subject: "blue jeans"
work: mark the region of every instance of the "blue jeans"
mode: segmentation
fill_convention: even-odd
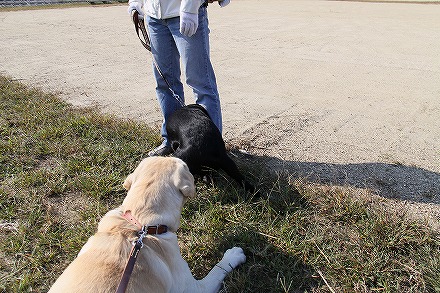
[[[157,19],[150,17],[146,17],[150,39],[153,57],[173,90],[178,95],[184,104],[184,89],[181,80],[180,58],[186,79],[186,83],[193,91],[196,103],[205,107],[214,123],[222,133],[222,119],[220,101],[214,71],[210,60],[209,35],[207,12],[205,7],[199,8],[199,23],[197,31],[193,36],[189,37],[184,36],[179,32],[180,26],[180,21],[179,17],[164,19]],[[156,95],[161,108],[164,119],[161,132],[165,144],[168,144],[165,126],[167,119],[173,112],[182,106],[171,93],[166,83],[160,75],[154,65],[153,67],[154,73],[156,80]]]

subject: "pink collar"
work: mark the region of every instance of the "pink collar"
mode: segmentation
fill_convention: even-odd
[[[137,221],[131,213],[131,210],[130,212],[129,210],[122,214],[122,215],[127,221],[134,225],[140,230],[142,229],[142,225]]]

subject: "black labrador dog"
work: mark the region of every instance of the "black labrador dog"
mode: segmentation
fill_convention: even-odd
[[[174,152],[173,156],[182,159],[188,166],[191,173],[197,175],[203,176],[211,169],[217,170],[221,169],[224,171],[247,191],[254,193],[256,188],[245,180],[234,162],[227,154],[224,141],[220,132],[211,119],[207,111],[203,106],[196,104],[190,104],[177,110],[167,119],[166,128],[168,139]]]

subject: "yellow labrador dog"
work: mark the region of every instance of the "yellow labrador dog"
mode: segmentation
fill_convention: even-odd
[[[128,176],[123,185],[129,191],[121,206],[108,212],[99,223],[97,233],[91,237],[81,250],[76,258],[66,269],[53,285],[49,292],[116,292],[132,249],[133,243],[137,238],[141,225],[159,225],[167,228],[158,234],[146,235],[143,239],[143,246],[139,251],[132,274],[128,282],[127,292],[217,292],[221,287],[221,283],[228,273],[240,264],[245,262],[246,258],[241,248],[235,247],[226,251],[221,261],[201,280],[195,280],[191,273],[188,265],[181,256],[176,234],[180,224],[181,213],[183,205],[188,198],[195,195],[194,179],[186,164],[178,158],[164,157],[151,157],[143,160],[132,174]]]

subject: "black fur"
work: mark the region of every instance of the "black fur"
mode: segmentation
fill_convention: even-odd
[[[254,186],[247,182],[238,169],[235,163],[227,154],[224,141],[220,132],[210,118],[205,108],[196,104],[190,104],[174,112],[167,120],[166,128],[169,141],[174,152],[173,156],[182,159],[188,166],[191,173],[195,175],[205,175],[211,169],[216,170],[221,169],[224,171],[247,191],[252,193],[255,192]]]

